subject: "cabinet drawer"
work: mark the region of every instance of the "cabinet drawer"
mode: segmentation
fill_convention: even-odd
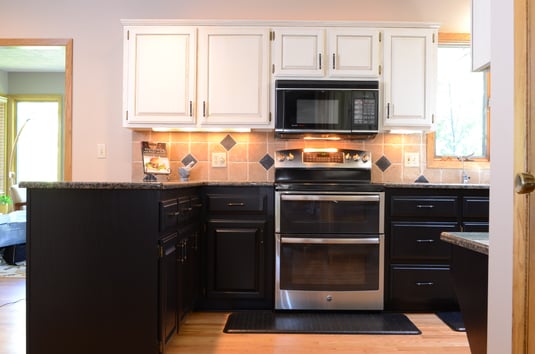
[[[160,201],[159,206],[159,213],[160,217],[159,226],[159,232],[172,229],[177,227],[178,222],[179,208],[178,199],[170,199],[168,200]]]
[[[428,197],[414,196],[393,196],[391,199],[391,216],[401,216],[424,217],[456,217],[458,209],[457,204],[459,199],[455,196],[432,196]]]
[[[408,267],[395,265],[391,269],[391,281],[390,298],[392,307],[398,310],[402,310],[435,311],[443,309],[455,308],[457,304],[454,288],[451,280],[449,267],[445,266],[441,267],[421,266]]]
[[[243,212],[264,212],[266,207],[266,196],[262,195],[251,195],[209,194],[207,195],[208,207],[209,212],[234,212],[238,211]]]
[[[489,230],[489,223],[487,222],[463,222],[462,224],[464,233],[465,232],[488,232]]]
[[[489,197],[463,197],[462,208],[463,217],[487,218],[488,220],[489,214]]]
[[[450,245],[440,240],[440,232],[447,231],[451,232],[459,230],[457,223],[453,222],[442,223],[430,222],[425,223],[393,222],[391,228],[391,257],[395,259],[420,260],[448,260],[450,255]]]

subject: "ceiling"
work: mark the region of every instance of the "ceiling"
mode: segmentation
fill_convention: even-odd
[[[11,72],[65,72],[65,46],[0,46],[0,71]]]

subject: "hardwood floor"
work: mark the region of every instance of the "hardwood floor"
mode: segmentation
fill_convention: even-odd
[[[171,341],[166,354],[224,354],[247,353],[290,353],[294,354],[327,353],[400,354],[470,354],[466,333],[453,331],[433,314],[408,314],[408,316],[421,331],[422,335],[307,335],[291,334],[287,335],[253,334],[226,334],[222,332],[228,313],[219,313],[204,312],[190,314],[176,337]],[[0,278],[0,354],[25,354],[25,279]]]

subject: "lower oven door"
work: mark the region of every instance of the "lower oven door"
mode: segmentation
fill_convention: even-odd
[[[379,235],[351,238],[328,238],[308,237],[302,234],[298,237],[282,234],[276,234],[276,280],[275,309],[299,309],[303,310],[322,309],[353,310],[382,310],[384,306],[383,284],[384,280],[384,235]]]

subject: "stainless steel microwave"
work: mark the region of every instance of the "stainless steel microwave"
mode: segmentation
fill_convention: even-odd
[[[357,139],[370,138],[376,135],[379,130],[379,81],[304,80],[276,80],[275,85],[275,136],[282,138],[298,138],[302,137],[319,138],[333,138],[340,137]]]

